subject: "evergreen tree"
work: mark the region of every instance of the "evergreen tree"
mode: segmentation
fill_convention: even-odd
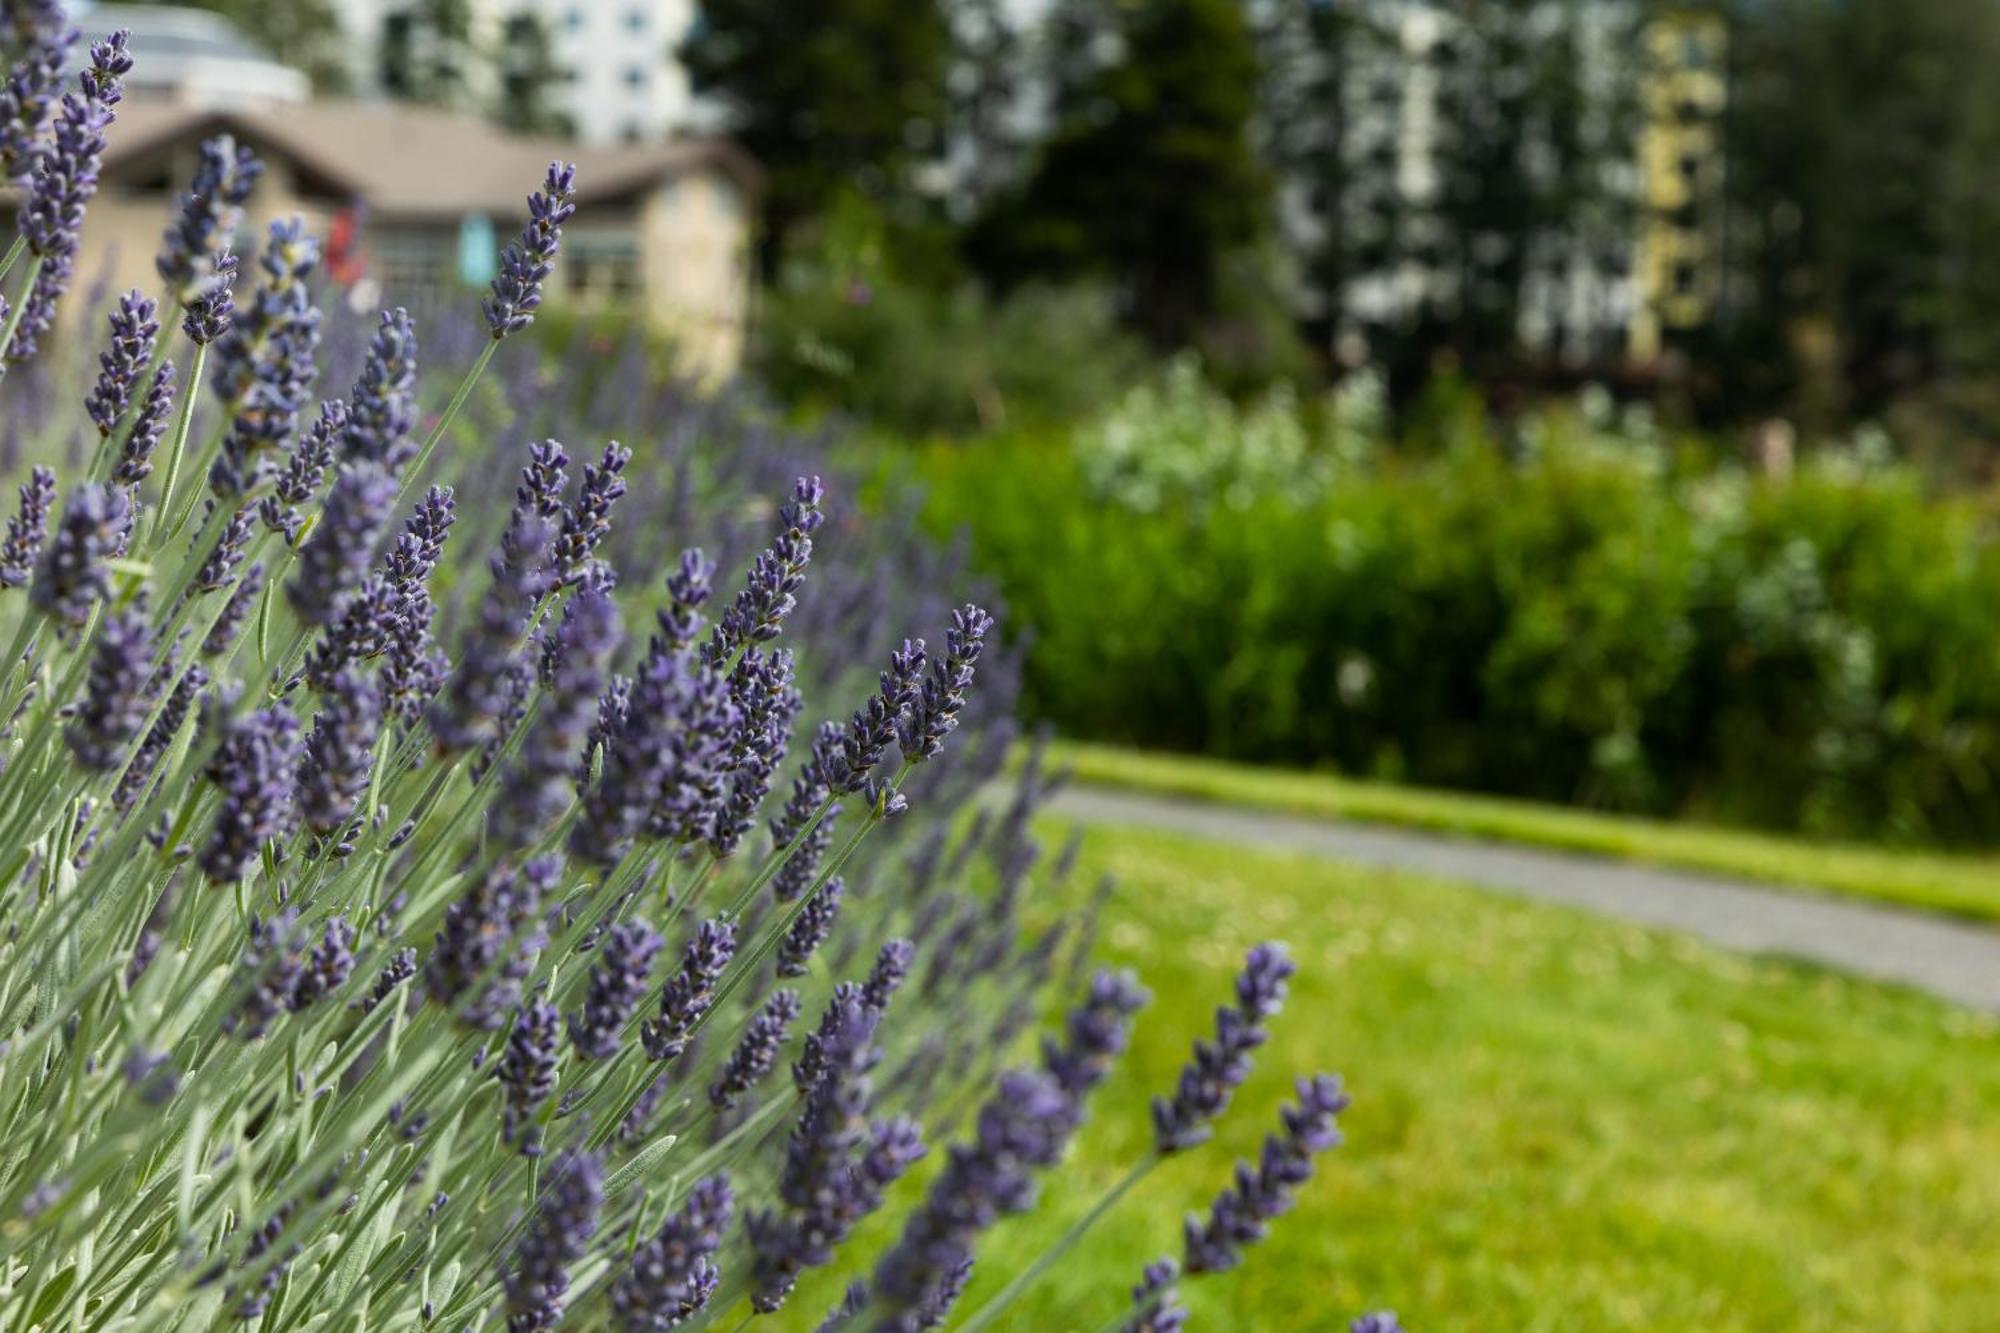
[[[1269,234],[1274,186],[1251,141],[1260,69],[1242,0],[1154,0],[1118,10],[1114,41],[1091,40],[1092,51],[1108,60],[1060,71],[1055,92],[1059,119],[1023,189],[991,210],[973,243],[985,266],[1005,282],[1045,274],[1102,275],[1113,280],[1134,326],[1163,348],[1190,344],[1221,308],[1228,265],[1235,256],[1256,252]],[[1102,21],[1102,8],[1060,16]],[[1076,48],[1057,43],[1073,59]]]
[[[947,80],[953,49],[952,31],[939,0],[704,0],[698,21],[679,51],[697,91],[715,99],[723,109],[723,128],[757,158],[767,174],[761,263],[767,276],[774,273],[786,237],[803,222],[818,216],[841,188],[854,188],[894,208],[916,194],[915,169],[940,155],[950,110]]]

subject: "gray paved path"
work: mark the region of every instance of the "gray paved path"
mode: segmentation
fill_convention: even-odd
[[[1729,949],[1805,959],[1847,972],[1905,984],[1963,1005],[2000,1014],[2000,930],[1839,898],[1787,891],[1702,873],[1389,827],[1290,815],[1095,787],[1071,786],[1055,797],[1050,813],[1089,824],[1140,826],[1212,840],[1317,854],[1357,864],[1407,870],[1698,936]]]

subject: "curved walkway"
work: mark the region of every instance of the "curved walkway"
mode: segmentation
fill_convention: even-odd
[[[1851,973],[1906,985],[1962,1005],[2000,1014],[2000,930],[1836,897],[1786,891],[1696,872],[1380,826],[1311,818],[1097,787],[1073,786],[1059,792],[1048,812],[1089,824],[1139,826],[1224,842],[1311,853],[1357,864],[1404,870],[1691,934],[1736,951],[1799,958]]]

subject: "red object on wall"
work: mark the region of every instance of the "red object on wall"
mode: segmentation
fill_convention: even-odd
[[[340,209],[331,220],[326,247],[326,270],[331,280],[342,285],[351,285],[366,276],[366,266],[360,243],[361,223],[361,207],[357,204]]]

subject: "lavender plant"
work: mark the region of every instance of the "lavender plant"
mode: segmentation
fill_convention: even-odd
[[[1129,976],[1098,973],[1035,1054],[1016,1039],[1087,964],[1091,929],[1066,922],[1031,935],[1017,912],[1029,877],[1067,873],[1033,839],[1038,765],[1000,816],[974,815],[1010,749],[1013,665],[983,608],[956,599],[954,559],[859,511],[812,469],[810,443],[780,435],[737,400],[597,387],[557,423],[533,373],[482,382],[498,347],[530,329],[577,201],[574,170],[552,166],[469,337],[444,327],[471,362],[420,438],[417,323],[396,309],[356,337],[324,324],[310,294],[316,244],[296,222],[273,227],[258,288],[236,309],[230,236],[260,170],[252,153],[222,139],[208,145],[163,244],[160,292],[120,298],[90,378],[44,424],[95,441],[89,458],[28,473],[0,550],[0,740],[0,1142],[0,1314],[13,1328],[705,1328],[799,1315],[795,1293],[822,1279],[843,1294],[821,1327],[925,1330],[951,1320],[990,1227],[1031,1207],[1124,1049],[1144,995]],[[46,27],[0,96],[7,170],[31,177],[17,298],[53,322],[75,236],[128,61],[121,37],[104,40],[48,127]],[[1345,1099],[1323,1078],[1185,1240],[1189,1273],[1226,1269],[1291,1200]],[[1157,1149],[1091,1215],[1100,1216],[1166,1155],[1193,1149],[1243,1077],[1290,965],[1263,948],[1159,1117]],[[606,440],[618,425],[593,414],[647,399],[678,429],[650,451],[603,443],[572,484],[560,430]],[[850,1253],[853,1234],[927,1158],[939,1165],[879,1256]],[[1172,1270],[1154,1268],[1131,1327],[1173,1328]],[[1080,1227],[962,1327],[987,1324],[1073,1244]],[[523,461],[511,495],[480,465],[511,448]],[[670,558],[652,537],[664,526],[703,544]]]

